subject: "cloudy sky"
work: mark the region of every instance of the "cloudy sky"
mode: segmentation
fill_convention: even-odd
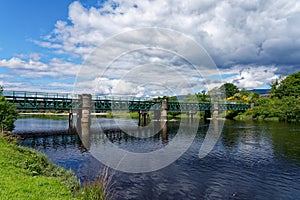
[[[170,94],[182,94],[214,87],[221,83],[228,82],[234,83],[240,88],[252,89],[257,88],[267,88],[271,82],[281,74],[287,75],[300,70],[300,2],[296,0],[285,1],[281,0],[228,0],[224,1],[208,0],[126,0],[105,1],[89,0],[74,1],[70,0],[50,0],[46,1],[28,0],[24,1],[14,0],[0,0],[0,83],[7,90],[62,92],[71,92],[75,89],[84,90],[83,86],[87,86],[95,92],[106,94],[110,93],[123,94],[130,93],[137,96],[162,94],[166,91]],[[201,48],[196,51],[197,46],[193,47],[193,42],[197,43]],[[204,59],[210,59],[214,63],[207,64]],[[153,27],[160,32],[153,32]],[[149,31],[135,31],[145,29]]]

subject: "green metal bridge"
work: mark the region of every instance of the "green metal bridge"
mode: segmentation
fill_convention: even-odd
[[[18,110],[29,111],[57,110],[66,111],[80,109],[82,102],[81,95],[61,94],[57,93],[57,94],[34,92],[6,91],[4,91],[3,96],[5,96],[6,100],[15,105]],[[157,111],[162,109],[162,101],[158,101],[137,99],[133,99],[125,100],[113,98],[97,96],[97,97],[92,98],[92,109],[97,112],[104,112],[113,110],[126,111]],[[202,111],[210,111],[214,109],[213,103],[207,102],[167,102],[167,112]],[[222,111],[223,110],[245,110],[251,107],[250,105],[241,103],[219,102],[218,105],[218,110]]]

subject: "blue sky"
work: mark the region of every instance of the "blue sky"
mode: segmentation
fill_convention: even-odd
[[[0,0],[0,22],[1,26],[0,39],[0,83],[6,90],[21,90],[59,92],[72,92],[74,83],[87,57],[98,47],[113,36],[129,30],[152,27],[167,28],[184,34],[199,43],[208,53],[216,64],[223,79],[222,81],[235,83],[238,87],[247,89],[268,87],[271,82],[281,74],[287,75],[300,70],[300,29],[298,25],[300,18],[300,1],[292,0],[287,2],[282,0],[270,1],[247,1],[229,0],[225,1],[189,0],[185,1],[171,0],[152,1],[148,0],[123,1],[119,0],[111,1],[84,0],[80,1],[64,0],[39,1],[35,0],[18,1],[14,0]],[[124,69],[119,77],[112,79],[108,76],[103,82],[103,77],[97,77],[93,82],[102,80],[102,87],[99,92],[105,93],[106,88],[113,88],[124,74]],[[216,87],[223,82],[215,80],[205,80],[205,74],[199,79],[190,79],[201,91],[203,82]],[[155,60],[165,64],[167,60],[152,52],[146,63]],[[145,84],[139,88],[141,96],[143,91],[151,91],[151,86],[145,89]],[[135,68],[131,65],[126,65],[128,73]],[[179,71],[183,73],[190,73],[182,66]],[[117,74],[120,67],[116,67],[113,73]],[[127,57],[127,63],[132,63],[131,57]],[[191,78],[199,76],[191,74]],[[184,93],[184,89],[179,93]]]
[[[31,53],[35,49],[39,47],[30,41],[33,39],[38,39],[42,36],[47,34],[52,31],[57,20],[62,19],[66,19],[68,16],[68,6],[73,1],[69,0],[60,1],[62,0],[41,1],[35,0],[22,1],[16,0],[0,0],[0,21],[2,30],[0,34],[1,57],[4,58],[10,58],[10,57],[18,54]]]

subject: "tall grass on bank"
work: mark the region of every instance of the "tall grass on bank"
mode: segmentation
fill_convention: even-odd
[[[101,200],[112,199],[113,197],[113,195],[111,191],[111,176],[109,176],[108,169],[109,168],[105,168],[101,174],[97,176],[95,180],[94,181],[86,180],[84,184],[82,189],[81,196],[82,200],[91,200],[89,199],[97,200]]]

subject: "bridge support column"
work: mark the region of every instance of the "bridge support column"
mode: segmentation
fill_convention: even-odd
[[[147,112],[139,111],[139,120],[138,124],[139,126],[143,126],[147,125],[147,117],[148,113]]]
[[[162,107],[160,119],[162,121],[167,121],[167,112],[168,104],[167,99],[163,99],[162,102]]]
[[[80,100],[79,100],[81,103],[80,109],[78,110],[77,127],[77,131],[81,139],[82,143],[86,149],[89,149],[90,145],[89,136],[90,138],[90,121],[91,123],[90,117],[92,105],[92,98],[91,94],[83,94],[78,96]]]
[[[72,128],[73,126],[73,114],[71,110],[69,113],[69,128]]]
[[[195,113],[192,111],[190,111],[186,114],[188,114],[188,119],[191,121],[193,121],[194,115]]]
[[[167,123],[164,123],[160,122],[161,126],[160,124],[162,132],[162,133],[161,137],[162,135],[162,140],[163,142],[167,142],[168,140],[168,136]]]
[[[214,103],[213,108],[213,112],[212,116],[213,118],[217,118],[219,114],[219,102],[217,101],[215,102]]]
[[[144,114],[143,112],[144,124],[145,125],[147,125],[147,117],[148,113],[146,111]]]
[[[207,120],[209,118],[211,118],[211,111],[209,110],[205,110],[204,113],[204,119]]]
[[[138,125],[138,126],[142,126],[141,121],[142,123],[142,111],[139,111],[138,113],[139,115],[138,120],[139,118]]]
[[[84,123],[90,123],[90,115],[92,102],[92,98],[91,94],[83,94],[81,95],[80,95],[82,99],[81,110],[81,122]]]
[[[81,140],[82,145],[88,150],[90,147],[90,123],[86,123],[79,120],[78,122],[77,120],[77,123],[76,130]]]

